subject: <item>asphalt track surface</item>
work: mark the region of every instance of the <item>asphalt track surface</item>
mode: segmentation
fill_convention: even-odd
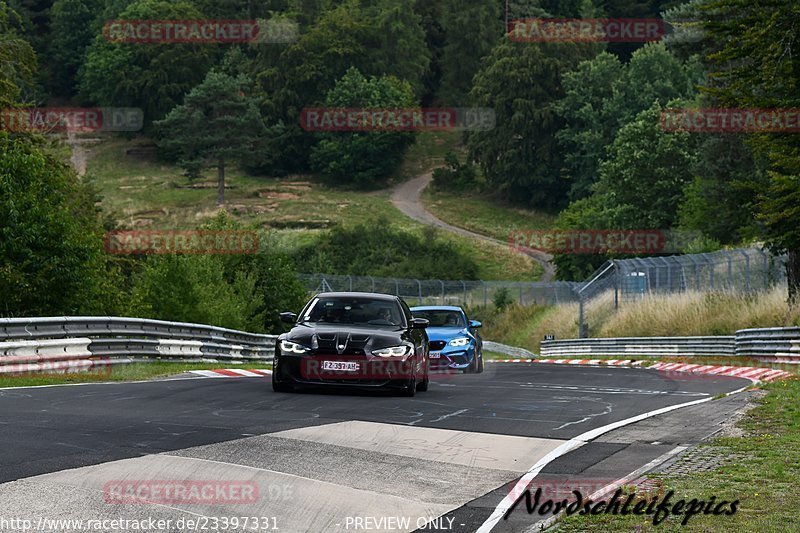
[[[289,394],[272,393],[268,379],[176,379],[139,383],[119,383],[0,390],[0,518],[55,519],[165,519],[247,516],[269,517],[269,528],[248,531],[409,531],[414,530],[475,531],[488,517],[517,479],[542,457],[566,441],[589,430],[653,410],[731,392],[750,383],[746,380],[721,376],[686,377],[633,368],[514,364],[493,364],[481,375],[436,376],[429,391],[408,399],[384,393],[320,390]],[[256,501],[109,503],[103,487],[117,480],[236,481],[257,487]],[[541,475],[586,475],[587,469],[600,468],[597,480],[626,474],[672,448],[658,441],[637,448],[618,439],[600,439],[552,463]],[[525,514],[515,514],[514,520],[499,522],[493,531],[525,531],[531,522]],[[690,420],[669,432],[677,433],[693,424]],[[173,525],[159,531],[180,531],[188,528]]]

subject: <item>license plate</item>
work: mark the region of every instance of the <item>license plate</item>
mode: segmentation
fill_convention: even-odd
[[[430,352],[430,358],[437,359],[441,357],[441,352]]]
[[[353,362],[326,361],[325,361],[323,361],[322,366],[322,370],[342,371],[351,372],[355,372],[359,371],[360,367],[359,363]]]

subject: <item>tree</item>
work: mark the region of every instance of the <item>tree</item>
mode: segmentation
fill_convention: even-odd
[[[576,70],[565,73],[562,80],[565,96],[555,105],[557,112],[565,119],[565,125],[557,134],[558,141],[565,153],[564,160],[570,182],[570,198],[574,200],[588,196],[591,185],[597,181],[597,168],[599,163],[606,155],[607,148],[611,143],[619,126],[619,112],[611,104],[614,99],[614,92],[622,77],[625,67],[615,56],[603,51],[593,59],[581,62]]]
[[[638,114],[634,119],[619,130],[609,150],[608,158],[599,165],[599,181],[592,187],[593,195],[574,202],[558,216],[556,227],[563,229],[594,229],[667,230],[677,226],[679,209],[684,197],[684,190],[693,179],[693,169],[696,163],[696,140],[687,132],[664,132],[660,126],[661,106],[655,101],[650,108]],[[610,256],[604,254],[582,255],[557,254],[554,258],[561,279],[584,279]]]
[[[380,46],[371,50],[375,59],[370,72],[377,72],[404,80],[411,84],[418,99],[424,94],[424,79],[429,68],[431,57],[426,44],[426,36],[422,24],[422,18],[413,10],[416,0],[380,0],[376,6],[375,25],[380,41]]]
[[[485,60],[483,67],[477,75],[470,97],[476,106],[494,109],[497,127],[489,131],[477,131],[468,133],[467,144],[471,159],[479,163],[489,185],[515,201],[542,208],[560,207],[565,202],[567,183],[562,177],[563,155],[556,144],[556,134],[563,126],[563,121],[556,111],[555,104],[564,95],[561,81],[563,73],[574,68],[594,48],[590,45],[571,43],[520,43],[504,39]]]
[[[220,53],[220,48],[214,44],[187,44],[123,43],[109,42],[103,35],[98,35],[87,50],[86,58],[80,75],[79,90],[82,98],[103,106],[140,107],[143,111],[146,125],[163,117],[167,112],[178,104],[187,92],[201,81]],[[117,18],[127,20],[178,20],[203,19],[204,15],[189,3],[182,1],[173,3],[162,0],[137,0],[122,11]]]
[[[32,48],[13,28],[12,24],[17,18],[16,13],[8,8],[5,3],[0,3],[0,108],[4,109],[19,103],[23,96],[23,91],[32,86],[37,67],[35,53]]]
[[[661,105],[654,103],[650,108],[638,114],[632,121],[621,128],[609,150],[609,158],[600,164],[600,178],[593,192],[617,208],[609,226],[616,229],[668,229],[677,225],[678,208],[682,200],[684,187],[692,180],[692,168],[696,160],[695,139],[687,132],[664,132],[660,126]]]
[[[454,106],[468,106],[467,96],[472,88],[473,80],[481,65],[481,59],[489,54],[504,34],[499,2],[487,2],[483,0],[447,0],[443,3],[442,10],[445,15],[442,22],[445,33],[445,39],[442,62],[443,68],[441,89],[439,94],[441,101]]]
[[[564,151],[566,168],[571,184],[570,195],[573,200],[589,195],[591,185],[598,179],[598,163],[609,155],[607,151],[620,128],[656,101],[663,106],[672,99],[692,99],[696,93],[695,86],[701,79],[700,65],[693,60],[683,64],[661,44],[649,44],[633,53],[629,64],[622,64],[614,55],[604,52],[592,59],[581,63],[575,71],[566,73],[563,78],[565,96],[556,105],[559,115],[564,118],[565,126],[557,135],[560,145]]]
[[[757,160],[741,134],[724,133],[703,135],[699,142],[697,162],[692,170],[694,178],[685,191],[685,198],[679,209],[680,225],[685,228],[698,231],[722,244],[735,245],[758,237],[760,230],[756,218],[758,207],[757,199],[761,191],[766,189],[769,184],[763,161]]]
[[[160,134],[159,146],[168,151],[180,154],[180,164],[192,176],[196,176],[201,168],[216,165],[218,172],[218,189],[217,202],[220,206],[224,203],[225,167],[227,163],[240,161],[252,151],[254,142],[267,132],[254,99],[244,93],[250,81],[242,76],[235,78],[212,70],[200,85],[190,91],[183,104],[176,107],[161,121],[154,123]]]
[[[101,0],[56,0],[51,10],[51,24],[52,32],[49,44],[48,61],[52,78],[51,82],[55,93],[61,96],[70,97],[75,93],[78,72],[85,59],[85,52],[94,37],[101,30],[96,22],[98,12],[104,4]]]
[[[368,187],[385,178],[401,163],[406,148],[413,142],[414,133],[399,131],[371,131],[367,132],[340,132],[323,134],[319,143],[312,151],[310,160],[313,168],[333,178],[340,183],[347,183],[362,187]],[[398,109],[409,108],[414,105],[413,92],[409,83],[387,76],[366,78],[356,68],[351,68],[328,94],[325,101],[325,108],[359,108]]]
[[[301,129],[300,119],[303,108],[318,106],[337,82],[353,66],[366,76],[393,75],[411,84],[417,97],[422,95],[430,60],[421,19],[411,8],[413,2],[392,0],[341,0],[339,4],[324,11],[306,32],[301,33],[297,41],[282,48],[262,47],[257,51],[253,67],[253,77],[260,92],[262,113],[272,123],[282,123],[286,127],[261,151],[259,160],[252,166],[254,170],[281,174],[308,169],[308,155],[319,138]]]
[[[118,283],[116,272],[107,265],[103,248],[103,227],[95,208],[96,196],[90,187],[79,180],[74,171],[56,157],[40,148],[32,138],[22,135],[12,138],[5,132],[0,132],[0,292],[3,296],[0,313],[7,316],[40,316],[113,313],[116,287]]]
[[[710,82],[705,89],[724,106],[773,109],[800,108],[800,61],[796,49],[800,30],[796,22],[800,13],[797,3],[790,0],[778,0],[767,3],[750,3],[743,0],[714,0],[701,8],[707,19],[705,26],[719,47],[710,57],[713,70]],[[797,208],[800,203],[800,140],[792,133],[760,133],[749,136],[749,141],[756,154],[767,159],[769,184],[759,197],[759,218],[764,224],[764,236],[769,247],[777,253],[787,253],[788,301],[794,306],[800,299],[800,212]]]

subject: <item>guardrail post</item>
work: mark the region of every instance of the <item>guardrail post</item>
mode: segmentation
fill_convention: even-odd
[[[418,304],[421,305],[422,305],[422,292],[421,283],[419,279],[415,279],[418,285]]]
[[[440,282],[441,286],[441,304],[444,305],[445,301],[445,286],[443,281],[441,280],[437,280]]]

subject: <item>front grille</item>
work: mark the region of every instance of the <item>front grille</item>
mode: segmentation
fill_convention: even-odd
[[[458,355],[454,356],[448,356],[448,357],[453,363],[461,365],[467,363],[467,357],[464,355]]]
[[[446,341],[430,341],[429,346],[430,350],[439,351],[443,349],[446,345]]]
[[[350,337],[345,333],[330,333],[328,334],[317,334],[317,342],[318,348],[314,351],[318,354],[339,354],[339,345],[346,345],[341,355],[365,355],[365,347],[370,338],[368,335],[350,335]]]

